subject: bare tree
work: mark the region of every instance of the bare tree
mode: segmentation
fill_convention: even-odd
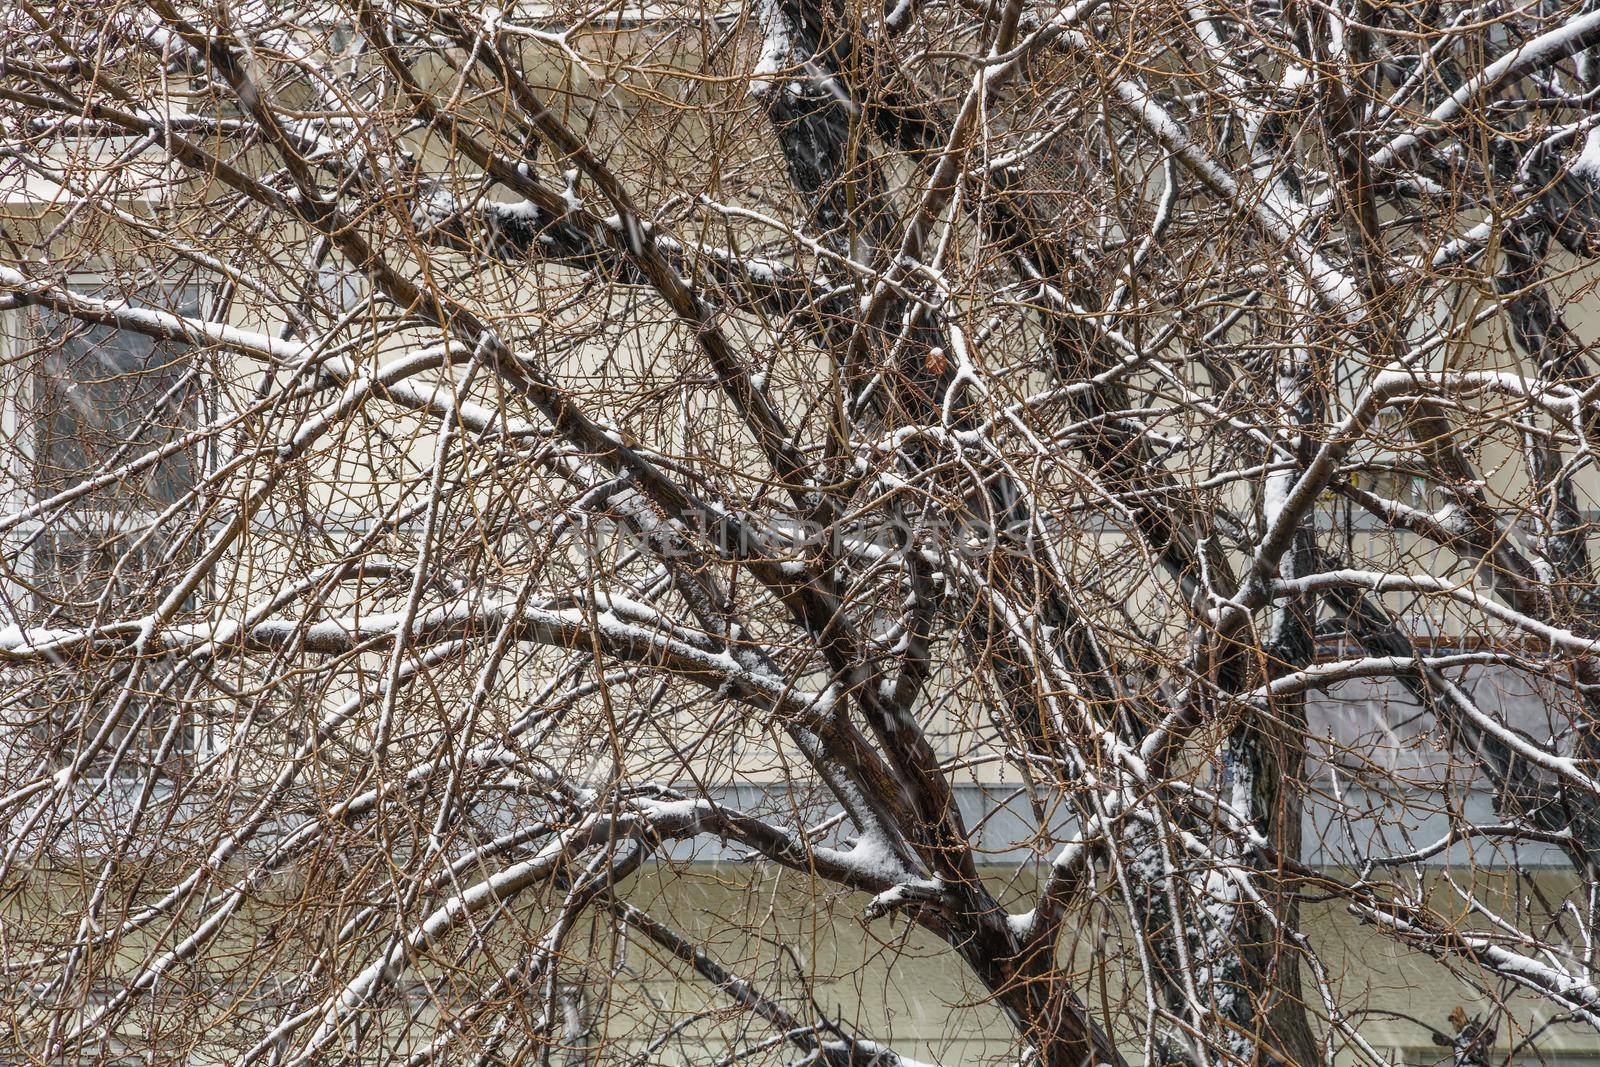
[[[6,1061],[908,1063],[892,1019],[844,1011],[819,963],[757,904],[764,885],[857,944],[892,986],[933,968],[968,983],[956,1028],[1009,1025],[1015,1061],[1040,1064],[1389,1062],[1370,1028],[1383,1016],[1307,922],[1308,909],[1347,911],[1372,950],[1439,962],[1489,1007],[1422,1022],[1460,1063],[1503,1062],[1558,1026],[1600,1031],[1600,593],[1591,556],[1600,387],[1589,358],[1591,261],[1600,249],[1600,9],[1585,3],[909,0],[486,6],[454,0],[15,2],[0,15],[0,302],[5,318],[0,934]],[[744,918],[685,924],[682,900],[715,857],[751,908]],[[695,1005],[645,979],[663,969],[706,996]]]

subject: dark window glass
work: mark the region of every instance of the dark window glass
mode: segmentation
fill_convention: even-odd
[[[34,432],[34,490],[46,496],[176,439],[194,428],[200,395],[200,376],[185,346],[110,327],[82,325],[51,313],[38,315],[31,346],[36,355],[31,410]],[[84,499],[81,507],[158,511],[195,486],[198,456],[191,450],[179,450],[153,467],[121,479]]]

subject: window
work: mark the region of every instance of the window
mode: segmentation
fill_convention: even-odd
[[[108,326],[84,325],[54,312],[37,311],[32,315],[29,342],[33,378],[29,405],[33,426],[31,485],[37,495],[50,495],[77,483],[87,475],[116,468],[128,459],[166,444],[192,429],[199,398],[198,371],[189,364],[183,346]],[[181,450],[150,467],[91,494],[74,507],[87,512],[147,511],[174,503],[195,484],[195,454]],[[179,313],[195,314],[194,301],[179,299]]]
[[[1432,511],[1444,505],[1444,499],[1426,475],[1426,467],[1411,436],[1406,419],[1399,412],[1388,410],[1380,413],[1373,426],[1370,445],[1357,450],[1356,457],[1367,464],[1353,479],[1357,488],[1410,507]]]
[[[97,476],[112,475],[152,452],[175,444],[196,427],[204,398],[204,377],[189,347],[35,308],[19,316],[8,392],[13,494],[22,505],[41,502]],[[172,534],[183,525],[181,516],[158,523],[157,518],[185,504],[198,482],[202,458],[197,449],[177,447],[156,461],[104,480],[23,530],[12,564],[19,608],[34,626],[71,627],[101,624],[153,610],[167,581],[182,572],[187,545]],[[162,770],[173,770],[194,752],[192,724],[172,725],[180,704],[169,690],[170,663],[157,656],[135,668],[104,672],[62,671],[31,696],[26,712],[45,755],[65,764],[100,738],[100,750],[88,766],[111,769],[116,778],[143,778],[165,746]],[[197,314],[198,291],[174,288],[153,294],[147,303],[184,314]],[[108,734],[106,717],[120,703],[123,709]],[[99,287],[86,283],[73,288],[92,292]]]

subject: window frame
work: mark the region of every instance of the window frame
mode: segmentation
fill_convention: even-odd
[[[0,503],[13,515],[49,496],[38,491],[37,432],[30,427],[39,420],[37,388],[42,353],[28,351],[33,339],[29,317],[52,313],[47,308],[31,305],[12,309],[0,317],[0,363],[11,375],[0,398],[0,438],[8,452],[0,467]],[[0,605],[14,618],[41,611],[37,582],[45,568],[38,563],[40,553],[58,547],[48,542],[55,524],[36,518],[21,522],[5,535],[4,550],[12,561],[13,570],[0,578]],[[87,528],[110,539],[148,531],[163,509],[96,505],[92,497],[63,506]],[[171,720],[149,716],[136,727],[151,739],[138,750],[141,757],[120,761],[109,780],[125,785],[142,782],[152,767],[155,748]],[[159,781],[204,759],[210,747],[210,733],[201,722],[191,721],[156,775]],[[162,280],[150,288],[157,301],[192,294],[190,302],[202,310],[216,287],[204,279]],[[203,368],[193,391],[194,414],[199,421],[215,411],[216,378]],[[110,274],[93,270],[72,272],[64,279],[64,287],[75,292],[100,292],[114,281]],[[193,450],[193,485],[198,486],[214,465],[208,442],[199,441]],[[94,769],[121,746],[115,739],[85,770]],[[81,727],[87,736],[100,732],[86,719]],[[159,659],[148,667],[152,674],[160,673]],[[149,698],[134,694],[131,701],[146,702]],[[124,715],[139,713],[129,708]]]

